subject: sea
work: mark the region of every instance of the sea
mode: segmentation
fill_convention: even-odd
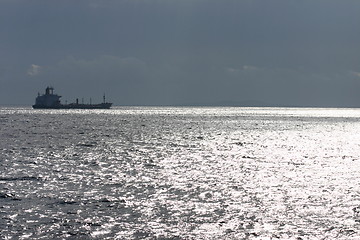
[[[28,107],[0,107],[0,239],[273,239],[360,239],[360,109],[312,108],[255,108],[221,107],[115,107],[109,110],[35,110]]]

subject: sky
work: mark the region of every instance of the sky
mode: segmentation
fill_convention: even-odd
[[[74,102],[76,98],[92,99],[92,103],[102,101],[102,95],[106,93],[107,99],[117,105],[240,105],[254,101],[260,104],[276,106],[353,107],[360,107],[360,1],[356,0],[76,0],[0,0],[0,105],[32,105],[38,92],[43,93],[47,85],[52,85],[63,101]]]

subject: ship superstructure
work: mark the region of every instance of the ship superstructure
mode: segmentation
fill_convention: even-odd
[[[103,103],[95,104],[89,104],[79,103],[78,99],[77,98],[75,103],[66,104],[62,104],[60,100],[61,96],[54,94],[54,88],[52,87],[47,87],[45,90],[45,94],[41,95],[39,93],[33,106],[34,109],[109,109],[112,105],[112,103],[106,102],[105,95],[103,97]]]

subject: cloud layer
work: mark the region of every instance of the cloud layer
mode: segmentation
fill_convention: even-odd
[[[0,104],[31,104],[36,93],[51,83],[63,95],[73,99],[78,94],[94,96],[107,92],[115,104],[132,105],[171,105],[193,103],[214,103],[224,101],[239,102],[249,100],[256,100],[278,105],[335,106],[360,106],[359,81],[360,63],[360,31],[358,25],[360,21],[360,2],[355,0],[340,1],[336,0],[286,0],[240,0],[188,0],[178,1],[156,0],[116,0],[49,1],[0,0],[0,28],[3,33],[0,39]],[[9,94],[16,89],[20,96],[15,100]]]

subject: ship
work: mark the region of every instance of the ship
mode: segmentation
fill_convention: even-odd
[[[47,87],[45,90],[45,94],[41,95],[40,96],[40,92],[36,98],[35,103],[32,107],[35,109],[110,109],[112,105],[112,103],[106,102],[105,95],[105,93],[103,97],[103,102],[101,103],[96,104],[92,104],[90,99],[90,104],[79,103],[78,97],[75,103],[66,104],[62,104],[60,100],[61,96],[56,94],[54,94],[54,88],[52,87]]]

